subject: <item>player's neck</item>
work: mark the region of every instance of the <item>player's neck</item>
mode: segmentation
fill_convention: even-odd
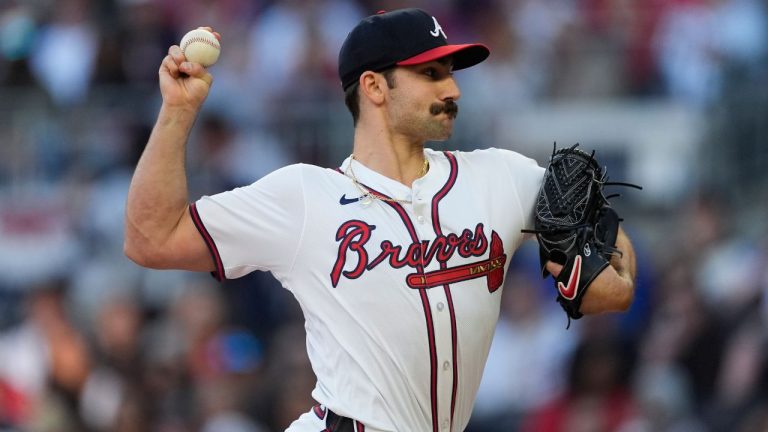
[[[368,168],[411,188],[412,182],[425,174],[424,142],[411,142],[405,139],[392,136],[388,134],[379,133],[369,134],[356,128],[353,152],[354,159]]]

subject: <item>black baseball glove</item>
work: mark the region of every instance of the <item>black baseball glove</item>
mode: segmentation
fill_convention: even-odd
[[[559,150],[555,147],[545,174],[536,205],[535,229],[523,231],[537,234],[543,277],[550,275],[545,266],[548,260],[563,265],[563,269],[555,280],[558,301],[570,319],[580,319],[583,315],[580,311],[582,299],[591,283],[608,265],[612,256],[620,253],[615,244],[621,219],[607,200],[615,195],[606,197],[602,192],[605,185],[621,185],[639,188],[639,186],[617,182],[609,183],[605,172],[594,158],[594,151],[590,154],[577,149],[577,145]]]

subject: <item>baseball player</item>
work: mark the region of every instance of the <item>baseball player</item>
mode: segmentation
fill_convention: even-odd
[[[286,166],[249,185],[188,203],[183,157],[187,136],[210,87],[212,76],[200,65],[187,62],[177,46],[171,47],[159,70],[163,102],[158,119],[132,181],[127,202],[125,252],[134,262],[147,267],[211,271],[218,279],[237,278],[255,270],[270,271],[297,299],[305,315],[308,354],[318,381],[311,396],[318,402],[288,428],[290,432],[351,431],[462,431],[468,423],[497,320],[504,275],[514,251],[529,237],[520,230],[532,226],[533,209],[544,171],[531,159],[510,151],[496,149],[468,152],[442,152],[424,148],[427,140],[445,140],[451,135],[461,94],[452,72],[483,62],[490,50],[482,44],[450,45],[438,19],[419,9],[402,9],[364,18],[349,34],[339,53],[339,76],[355,125],[352,154],[336,168],[324,168],[303,164]],[[625,254],[600,274],[583,301],[583,313],[625,310],[633,298],[633,254],[623,231],[619,240]],[[560,267],[550,262],[548,268],[556,275]]]

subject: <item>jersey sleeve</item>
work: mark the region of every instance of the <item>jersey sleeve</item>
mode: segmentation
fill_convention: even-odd
[[[305,206],[302,171],[302,165],[292,165],[280,169],[247,186],[210,196],[205,196],[190,206],[193,220],[208,246],[216,264],[214,275],[218,280],[239,278],[255,270],[270,271],[280,281],[290,272],[304,231],[305,221]]]
[[[533,228],[535,215],[535,207],[543,179],[545,169],[539,165],[534,159],[524,156],[518,153],[504,150],[499,150],[507,167],[511,181],[511,185],[519,201],[520,209],[526,228]]]

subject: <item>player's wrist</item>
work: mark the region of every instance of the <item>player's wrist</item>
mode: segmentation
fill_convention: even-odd
[[[176,127],[187,126],[191,127],[200,110],[200,106],[194,106],[190,104],[178,104],[163,102],[158,117],[157,124],[163,126],[171,126]]]

